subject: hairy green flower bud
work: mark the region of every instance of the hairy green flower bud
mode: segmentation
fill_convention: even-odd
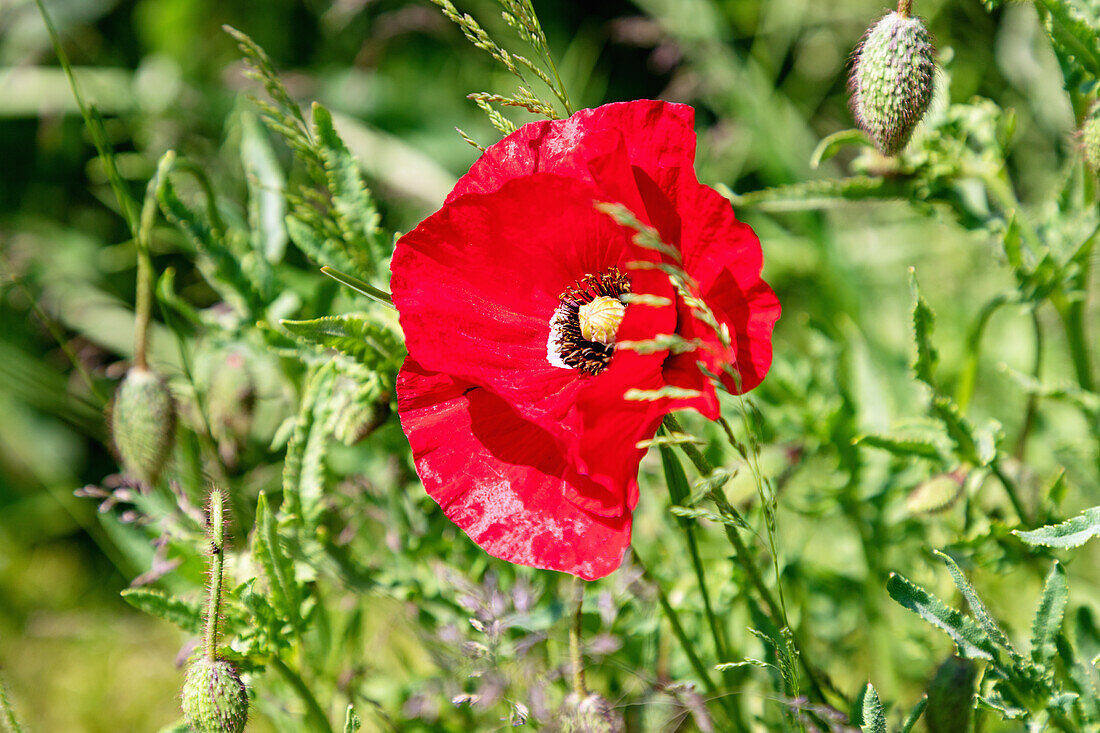
[[[623,730],[622,723],[610,704],[603,696],[593,692],[582,699],[575,693],[571,693],[565,700],[560,728],[561,733],[619,733]]]
[[[187,721],[195,733],[239,733],[244,730],[248,715],[248,698],[246,689],[232,664],[224,660],[212,660],[202,657],[190,663],[182,692],[182,710]]]
[[[935,50],[932,40],[921,19],[891,11],[868,30],[856,52],[850,80],[851,104],[857,123],[872,139],[879,151],[888,156],[896,155],[904,149],[917,125],[926,113],[933,95],[934,61]]]
[[[1100,100],[1092,105],[1089,113],[1083,123],[1078,134],[1079,141],[1085,161],[1095,173],[1100,174]]]
[[[142,482],[153,483],[158,478],[172,448],[176,423],[175,403],[167,386],[160,376],[146,368],[134,367],[127,374],[116,391],[111,414],[111,432],[125,471]]]
[[[931,514],[945,510],[949,507],[961,496],[965,474],[960,472],[939,475],[932,477],[918,485],[906,498],[906,509],[911,514]]]

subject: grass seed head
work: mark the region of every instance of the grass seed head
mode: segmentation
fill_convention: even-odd
[[[888,156],[895,156],[905,148],[914,130],[926,113],[933,96],[934,62],[935,50],[931,37],[921,18],[890,12],[868,30],[856,52],[850,79],[851,103],[857,123],[872,139],[879,151]]]

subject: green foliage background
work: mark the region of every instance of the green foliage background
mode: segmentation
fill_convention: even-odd
[[[554,705],[564,693],[566,584],[553,574],[510,568],[485,556],[443,518],[416,481],[395,418],[359,442],[357,428],[386,418],[384,402],[400,347],[350,353],[367,332],[274,324],[361,311],[384,333],[385,310],[324,278],[316,268],[344,255],[330,247],[311,252],[287,238],[273,191],[309,183],[309,172],[260,121],[238,48],[221,24],[241,29],[266,50],[295,100],[322,104],[362,169],[382,226],[363,241],[377,253],[365,266],[382,286],[389,238],[432,212],[478,153],[454,132],[456,125],[484,146],[500,137],[466,92],[511,90],[511,78],[426,1],[265,2],[61,0],[48,5],[86,96],[101,111],[122,175],[138,202],[169,148],[182,159],[159,201],[169,218],[203,224],[204,195],[187,166],[211,180],[230,251],[253,255],[219,259],[162,218],[150,238],[162,302],[153,327],[151,360],[174,381],[187,424],[174,460],[190,512],[166,492],[101,510],[72,492],[118,470],[106,446],[105,401],[133,355],[134,246],[33,2],[0,0],[0,545],[0,667],[19,713],[32,730],[151,730],[174,723],[189,632],[137,611],[119,595],[136,577],[179,561],[151,585],[197,605],[202,585],[201,489],[212,478],[230,490],[237,562],[230,552],[231,586],[279,574],[264,562],[262,495],[288,500],[282,466],[304,393],[326,395],[306,404],[296,430],[313,421],[333,426],[327,435],[297,443],[305,539],[285,520],[290,586],[263,593],[297,636],[280,647],[278,624],[265,631],[249,588],[235,593],[226,633],[247,640],[241,663],[255,675],[254,730],[316,729],[289,679],[262,664],[277,657],[303,673],[334,725],[352,701],[369,729],[463,730],[506,726],[507,711],[452,706],[479,664],[502,674],[514,703],[545,688]],[[1017,645],[1026,637],[1052,562],[1012,534],[1018,515],[990,470],[1002,470],[1018,486],[1029,529],[1100,504],[1096,396],[1086,390],[1054,295],[1084,302],[1083,321],[1097,334],[1096,282],[1069,289],[1055,264],[1013,261],[1012,240],[1023,238],[990,181],[1007,181],[1061,264],[1096,225],[1096,187],[1076,165],[1073,130],[1093,92],[1086,79],[1071,79],[1072,97],[1044,26],[1054,2],[1006,4],[990,11],[977,0],[920,0],[950,79],[901,172],[844,190],[828,183],[765,191],[873,168],[852,146],[812,168],[818,140],[852,126],[845,89],[848,54],[884,5],[864,0],[640,0],[630,3],[535,3],[574,106],[657,96],[697,107],[699,180],[724,186],[763,241],[767,277],[783,303],[771,376],[755,394],[764,473],[776,488],[783,583],[803,652],[853,705],[870,678],[895,723],[918,699],[954,646],[889,597],[907,597],[893,571],[966,609],[934,548],[948,548]],[[610,640],[607,654],[594,654],[589,684],[619,704],[638,731],[697,726],[691,695],[664,684],[700,680],[669,633],[654,593],[629,568],[591,588],[587,635]],[[719,524],[703,519],[697,537],[715,607],[739,656],[716,660],[707,637],[703,607],[663,483],[669,466],[654,449],[646,459],[635,544],[712,665],[775,655],[745,627],[764,625],[743,600],[744,577],[731,567]],[[1086,663],[1098,654],[1096,543],[1062,554],[1070,596],[1065,627]],[[749,666],[717,673],[768,726],[789,725],[772,671]],[[929,479],[983,463],[984,440],[1001,448],[967,484],[967,496],[935,512],[914,510]],[[487,643],[469,629],[463,597],[496,607],[495,583],[511,604],[506,632],[473,658],[463,643]],[[962,404],[977,444],[970,452],[928,400],[933,390]],[[935,318],[916,371],[910,267]],[[763,520],[749,470],[724,489],[757,528]],[[689,421],[716,466],[742,462],[713,427]],[[460,3],[500,38],[508,33],[494,2]],[[1012,374],[1036,374],[1036,321],[1042,336],[1038,384]],[[514,649],[529,637],[539,650],[532,661]],[[169,538],[158,553],[149,538]]]

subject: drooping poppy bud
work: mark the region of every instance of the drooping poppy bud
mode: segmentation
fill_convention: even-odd
[[[204,656],[193,661],[188,669],[182,693],[182,709],[187,722],[196,733],[241,733],[245,727],[248,715],[248,698],[245,686],[231,663],[221,659],[210,659]]]
[[[150,484],[156,481],[172,448],[176,424],[176,410],[173,398],[164,380],[154,372],[144,367],[135,367],[130,369],[116,391],[111,414],[111,433],[125,471],[133,477]]]
[[[856,52],[850,80],[851,104],[857,123],[872,139],[876,146],[884,155],[893,156],[901,152],[909,141],[915,128],[925,115],[933,96],[934,60],[935,50],[931,37],[920,18],[909,15],[904,5],[898,12],[890,12],[868,30]]]

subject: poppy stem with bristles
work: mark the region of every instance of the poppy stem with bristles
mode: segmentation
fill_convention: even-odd
[[[585,585],[585,581],[579,578],[574,578],[573,585],[573,611],[569,633],[569,638],[574,692],[582,699],[588,695],[585,678],[581,640],[582,622],[582,610]]]
[[[912,0],[899,0],[897,10],[898,14],[903,17],[909,17],[912,9]]]
[[[210,542],[211,562],[209,592],[206,610],[204,642],[204,654],[208,660],[215,661],[218,640],[220,609],[222,597],[224,550],[224,523],[223,510],[224,496],[220,489],[215,488],[210,492],[209,507],[208,534]]]

